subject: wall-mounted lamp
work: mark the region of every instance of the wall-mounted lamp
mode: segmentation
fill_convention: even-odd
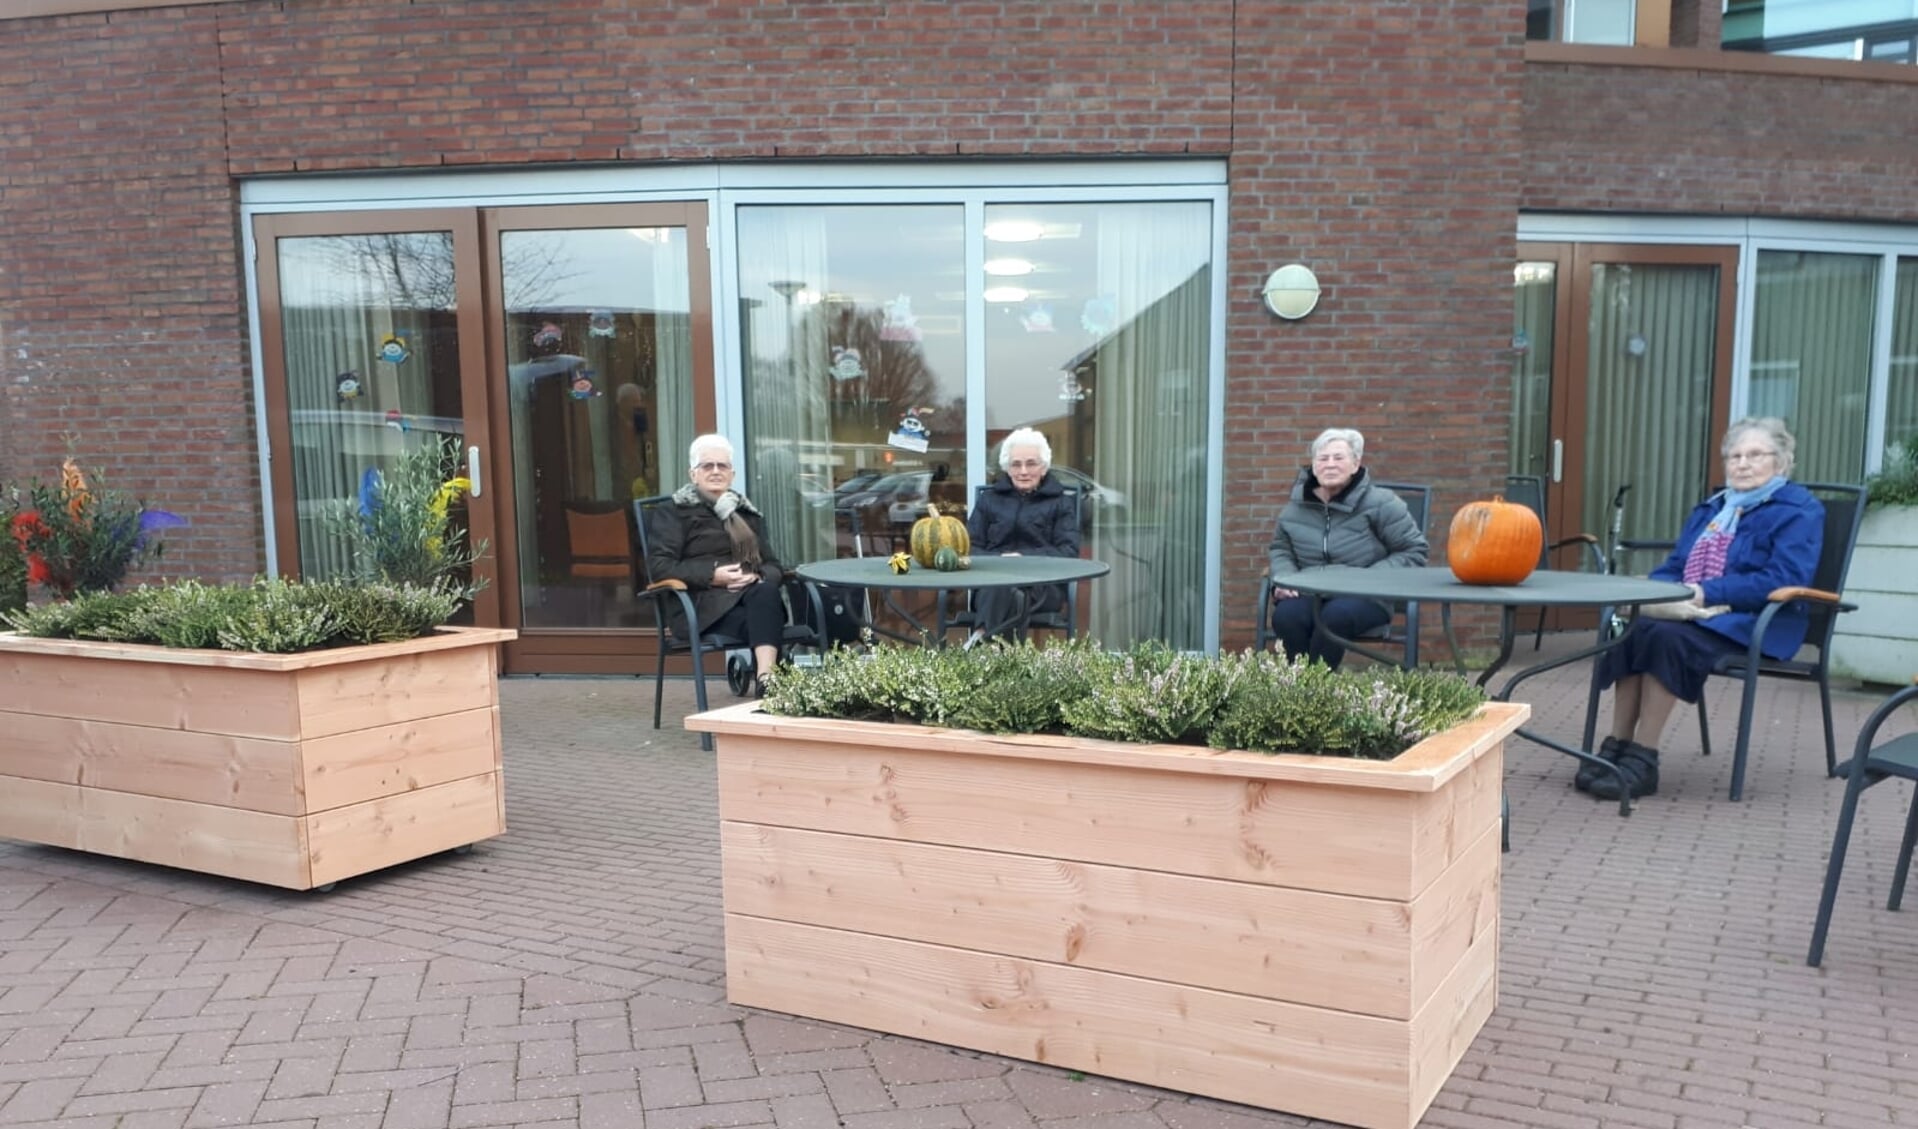
[[[1289,320],[1303,319],[1315,308],[1321,293],[1319,283],[1314,273],[1304,265],[1292,263],[1275,270],[1266,280],[1263,290],[1263,299],[1268,309],[1277,316]]]

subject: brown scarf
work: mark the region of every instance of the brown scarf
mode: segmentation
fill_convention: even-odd
[[[725,528],[732,543],[733,561],[747,570],[756,572],[762,561],[760,546],[756,536],[745,518],[746,513],[759,514],[757,508],[747,499],[736,491],[728,490],[709,503],[715,514]],[[673,496],[675,503],[683,505],[708,504],[706,498],[689,482],[677,490]]]

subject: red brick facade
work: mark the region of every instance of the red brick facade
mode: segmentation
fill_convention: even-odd
[[[0,479],[50,474],[71,444],[122,484],[192,518],[168,570],[240,578],[264,566],[236,184],[244,177],[333,171],[634,161],[1211,155],[1227,159],[1230,179],[1223,615],[1227,643],[1249,638],[1248,607],[1277,505],[1311,434],[1334,422],[1366,429],[1385,474],[1437,483],[1441,517],[1504,473],[1514,217],[1521,207],[1912,219],[1918,85],[1525,61],[1523,4],[1390,0],[1313,7],[1274,0],[716,0],[667,4],[611,0],[496,0],[402,4],[386,0],[238,0],[228,3],[0,22]],[[1311,264],[1326,293],[1311,319],[1281,324],[1259,305],[1264,275],[1289,260]]]

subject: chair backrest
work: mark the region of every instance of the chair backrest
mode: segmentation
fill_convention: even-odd
[[[1429,519],[1431,512],[1432,489],[1427,485],[1378,481],[1373,484],[1388,489],[1404,502],[1421,531],[1429,536]]]
[[[1825,510],[1823,541],[1811,587],[1842,595],[1862,523],[1866,490],[1863,486],[1846,484],[1800,483],[1818,498]],[[1838,610],[1825,605],[1811,604],[1808,640],[1825,650],[1834,626]]]
[[[633,531],[625,507],[616,504],[584,502],[566,504],[565,515],[568,530],[569,572],[577,578],[630,579],[635,576]]]
[[[646,569],[646,562],[649,556],[649,545],[651,525],[660,507],[671,502],[671,495],[654,495],[634,500],[631,505],[639,548],[639,556],[642,575],[650,582],[651,578]]]
[[[1525,506],[1537,516],[1543,533],[1538,568],[1545,569],[1550,568],[1550,544],[1551,536],[1547,516],[1545,482],[1542,476],[1512,474],[1506,476],[1503,497],[1507,503]]]

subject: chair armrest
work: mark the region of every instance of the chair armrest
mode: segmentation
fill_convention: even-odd
[[[1548,544],[1547,549],[1555,549],[1572,544],[1586,544],[1595,546],[1599,544],[1598,538],[1588,533],[1577,533]]]
[[[1773,603],[1784,603],[1799,600],[1805,600],[1832,605],[1841,605],[1842,599],[1837,593],[1800,586],[1788,586],[1773,590],[1766,599]]]
[[[652,593],[667,590],[673,590],[683,592],[687,590],[687,586],[683,581],[673,578],[667,578],[652,583],[643,588],[642,592]]]
[[[1649,550],[1661,550],[1669,553],[1677,545],[1675,540],[1620,540],[1617,544],[1619,548],[1638,551]]]

